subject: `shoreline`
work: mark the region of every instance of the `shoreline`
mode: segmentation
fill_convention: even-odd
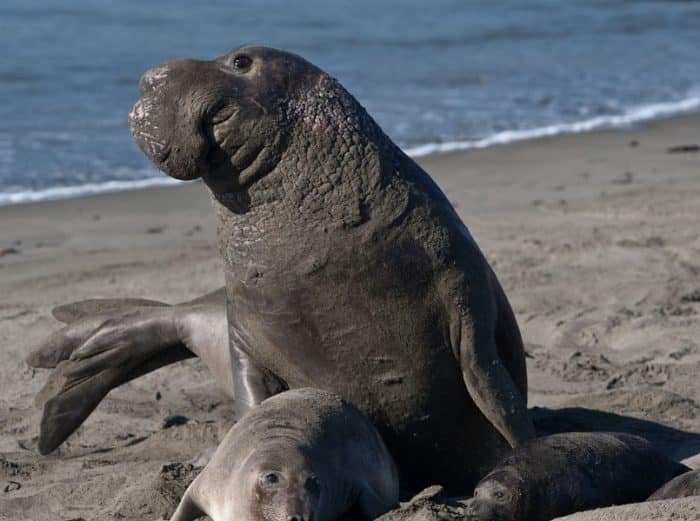
[[[489,150],[518,145],[588,134],[630,133],[659,124],[678,121],[683,122],[688,121],[692,123],[700,119],[700,97],[697,101],[698,107],[691,111],[648,119],[633,120],[619,126],[605,126],[589,128],[594,119],[568,124],[562,124],[522,131],[503,131],[502,135],[515,136],[506,141],[499,141],[497,135],[487,138],[470,141],[460,141],[419,145],[403,149],[405,153],[418,162],[426,161],[446,155],[461,154],[483,150]],[[75,199],[140,190],[157,189],[174,187],[184,184],[160,174],[161,175],[141,179],[129,180],[114,180],[98,183],[60,187],[55,187],[33,192],[20,192],[13,194],[0,194],[0,209],[11,206]],[[580,130],[549,133],[551,129],[563,127],[580,128]],[[527,137],[518,138],[519,133]],[[26,199],[15,201],[16,197]]]

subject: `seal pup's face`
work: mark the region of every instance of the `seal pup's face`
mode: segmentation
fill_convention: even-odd
[[[473,497],[467,502],[466,511],[466,519],[470,521],[520,521],[523,498],[520,480],[515,476],[506,472],[499,472],[488,475],[476,486]]]
[[[298,56],[278,50],[262,47],[247,47],[230,52],[210,61],[184,59],[169,61],[144,73],[139,86],[142,96],[129,112],[130,130],[143,152],[167,175],[184,180],[202,177],[214,188],[220,185],[222,191],[242,190],[267,173],[277,164],[289,138],[289,125],[286,104],[299,90],[316,83],[323,72]]]
[[[319,521],[318,510],[321,492],[321,483],[307,459],[300,450],[285,448],[285,450],[256,451],[244,465],[243,472],[250,491],[250,500],[247,510],[251,520],[268,521]]]

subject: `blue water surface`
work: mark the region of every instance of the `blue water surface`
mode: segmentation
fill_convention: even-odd
[[[334,1],[308,0],[295,2],[279,0],[194,2],[190,1],[82,0],[58,1],[2,0],[0,12],[0,203],[79,193],[81,187],[121,187],[145,178],[163,179],[133,144],[126,125],[126,112],[137,97],[137,83],[142,71],[167,59],[178,57],[211,58],[243,44],[266,44],[295,51],[333,74],[363,103],[393,139],[413,153],[484,145],[532,136],[623,124],[700,108],[700,3],[695,1],[551,0],[509,1]]]

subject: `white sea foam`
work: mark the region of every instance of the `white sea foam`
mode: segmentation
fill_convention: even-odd
[[[502,131],[481,139],[435,143],[429,143],[408,148],[404,151],[412,157],[420,157],[425,155],[470,149],[475,149],[526,140],[565,134],[579,133],[608,128],[624,128],[643,122],[700,110],[700,95],[673,102],[664,102],[639,106],[628,109],[622,114],[601,116],[569,123],[564,123],[529,129]]]
[[[129,190],[150,187],[165,186],[169,186],[181,183],[181,182],[168,177],[163,176],[137,180],[123,181],[119,180],[115,180],[98,183],[92,183],[80,185],[55,187],[34,191],[21,191],[9,193],[0,193],[0,205],[6,205],[69,198],[96,194]]]

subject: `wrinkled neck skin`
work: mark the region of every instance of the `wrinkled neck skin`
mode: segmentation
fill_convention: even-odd
[[[222,251],[227,257],[244,251],[264,237],[267,245],[282,244],[290,240],[297,240],[300,232],[309,231],[321,234],[351,229],[368,221],[376,214],[394,215],[402,213],[407,206],[408,196],[395,175],[409,159],[383,133],[379,127],[353,97],[333,79],[323,74],[314,88],[308,90],[304,96],[289,102],[286,117],[289,122],[287,143],[276,164],[243,191],[222,191],[206,180],[219,218],[219,233]],[[229,264],[236,264],[236,259],[228,258]],[[295,237],[288,236],[293,229]]]

